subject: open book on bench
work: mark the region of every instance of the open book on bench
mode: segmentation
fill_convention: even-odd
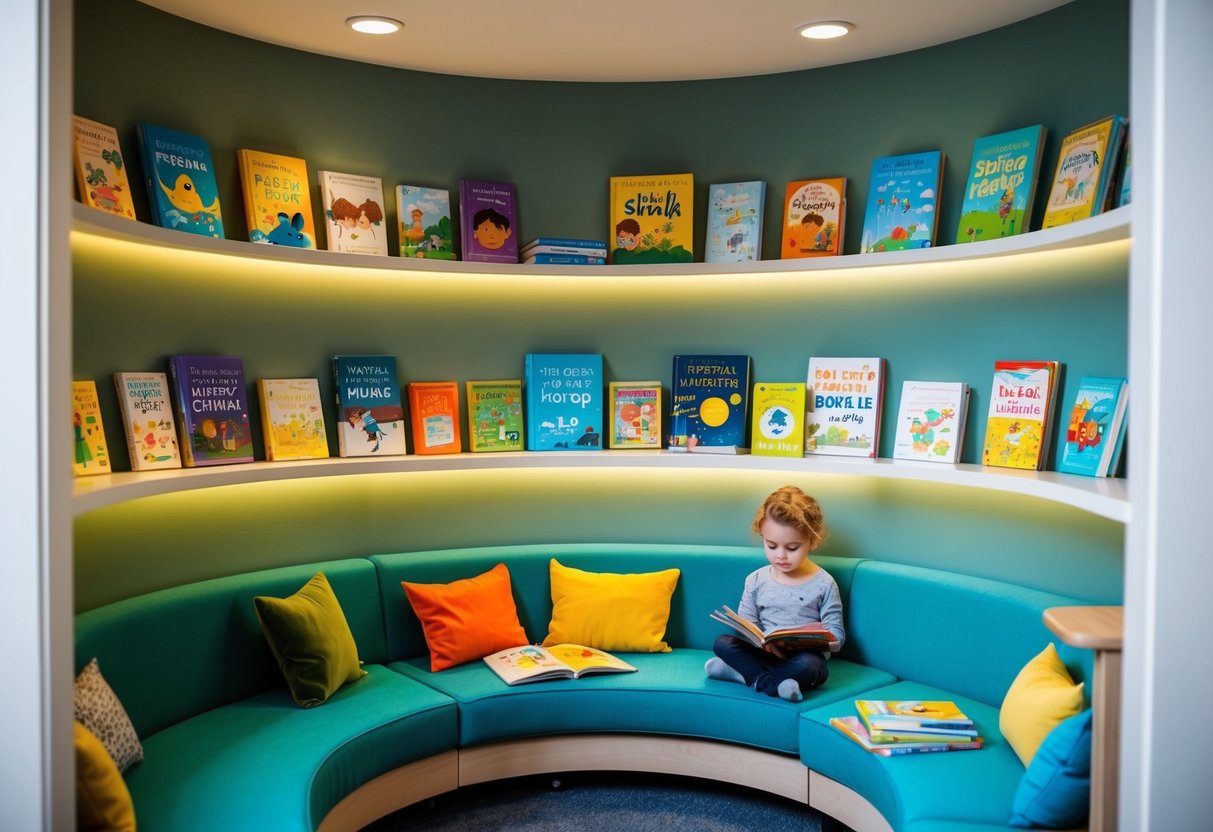
[[[819,622],[810,622],[794,627],[779,628],[763,633],[756,625],[742,617],[727,606],[723,605],[710,614],[711,618],[734,629],[737,633],[755,646],[760,648],[771,643],[786,643],[791,649],[798,650],[812,649],[833,652],[837,652],[841,646],[836,635]]]
[[[574,679],[593,674],[636,672],[635,667],[608,653],[594,648],[571,644],[561,644],[548,647],[532,645],[509,648],[485,657],[484,662],[504,681],[509,685],[569,678]]]

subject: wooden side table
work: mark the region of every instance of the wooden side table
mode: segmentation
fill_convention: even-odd
[[[1121,680],[1123,633],[1123,606],[1070,606],[1049,608],[1043,614],[1044,623],[1065,645],[1094,650],[1094,662],[1091,697],[1093,711],[1091,784],[1089,832],[1113,832],[1117,829],[1118,771],[1120,742],[1119,723],[1121,704]]]

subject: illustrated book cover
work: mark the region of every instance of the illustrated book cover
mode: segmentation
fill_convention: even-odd
[[[525,361],[525,406],[527,451],[558,450],[591,451],[600,450],[603,445],[604,392],[602,354],[547,354],[527,353]]]
[[[805,455],[822,454],[875,458],[878,452],[883,399],[884,373],[884,359],[879,357],[814,357],[809,360],[807,377],[808,393],[808,423],[805,434]]]
[[[812,649],[835,652],[842,648],[836,634],[818,622],[808,622],[800,626],[776,628],[765,633],[754,624],[741,616],[726,605],[722,605],[709,614],[710,618],[733,629],[740,636],[756,647],[763,647],[769,644],[778,644],[782,642],[794,643],[794,649]]]
[[[682,174],[609,177],[609,209],[611,252],[610,262],[617,264],[689,263],[693,261],[693,174]]]
[[[673,361],[668,450],[674,452],[718,453],[728,454],[747,453],[747,421],[750,386],[750,357],[746,355],[690,355],[675,355]]]
[[[72,381],[73,432],[74,443],[73,473],[77,476],[111,473],[112,468],[102,420],[96,384],[93,380]]]
[[[806,399],[806,384],[802,382],[780,383],[770,383],[760,382],[753,385],[752,409],[751,454],[758,455],[799,457],[804,455]]]
[[[794,180],[787,184],[785,194],[780,258],[785,259],[840,255],[842,251],[846,203],[846,178],[835,178]]]
[[[338,355],[333,358],[337,405],[339,453],[340,457],[402,455],[406,453],[404,413],[401,394],[396,372],[396,357],[392,355]]]
[[[469,447],[472,452],[524,451],[524,422],[522,402],[522,379],[466,381],[469,439]]]
[[[458,384],[454,381],[439,381],[435,382],[411,382],[407,384],[414,453],[421,455],[458,453],[462,450],[459,411]]]
[[[396,202],[399,232],[399,256],[406,257],[451,260],[456,259],[454,244],[450,194],[448,190],[410,185],[399,185],[396,189]]]
[[[172,411],[171,394],[167,375],[162,372],[115,372],[113,378],[132,470],[137,471],[180,468],[181,463],[175,419]]]
[[[464,261],[504,263],[518,263],[517,210],[516,189],[513,183],[466,179],[459,182],[459,209],[462,253]]]
[[[224,238],[224,232],[214,164],[209,144],[200,136],[141,122],[136,126],[152,219],[159,226],[215,238]]]
[[[382,180],[378,177],[321,170],[317,172],[326,227],[326,243],[328,251],[387,256],[388,250],[385,204]]]
[[[235,356],[172,355],[169,359],[169,376],[173,391],[181,457],[186,468],[252,462],[254,457],[249,415],[249,403],[242,358]]]
[[[267,461],[275,461],[329,458],[329,452],[318,379],[312,378],[263,378],[256,381],[261,413],[262,432]]]
[[[609,447],[613,449],[662,449],[662,389],[660,381],[613,381],[609,383],[607,399],[611,414],[609,441]]]
[[[945,160],[942,151],[928,151],[879,158],[874,161],[871,172],[860,249],[864,253],[926,248],[935,245],[938,213],[938,200]]]
[[[1052,417],[1053,404],[1060,365],[1055,361],[1001,361],[995,363],[984,441],[982,464],[990,466],[1040,470],[1045,461]]]
[[[274,153],[248,149],[238,149],[237,155],[250,242],[313,249],[317,247],[306,161],[300,158]]]
[[[904,380],[902,389],[894,435],[893,458],[898,459],[951,463],[960,462],[964,438],[970,394],[969,386],[963,382],[943,382]]]
[[[924,732],[940,731],[976,733],[972,721],[953,701],[925,700],[862,700],[855,700],[856,711],[869,732],[884,731],[897,732],[901,731]]]
[[[483,660],[493,672],[509,685],[564,679],[576,679],[587,675],[632,672],[636,671],[635,667],[609,653],[595,648],[572,644],[560,644],[547,647],[532,645],[509,648],[487,656]]]
[[[1049,228],[1099,214],[1107,207],[1109,188],[1119,161],[1119,152],[1123,142],[1127,120],[1118,115],[1112,115],[1075,129],[1062,139],[1055,170],[1049,184],[1050,189],[1041,228]]]
[[[121,151],[119,139],[115,128],[77,115],[72,115],[74,167],[80,200],[90,207],[131,220],[136,219],[128,178],[126,161]]]
[[[743,262],[761,260],[762,235],[766,182],[759,180],[753,181],[709,185],[708,191],[705,262]]]
[[[1047,128],[1040,124],[975,139],[956,236],[956,243],[966,243],[1017,235],[1028,230]]]
[[[1128,385],[1125,377],[1101,377],[1085,376],[1080,379],[1068,423],[1065,445],[1057,468],[1059,472],[1099,477],[1115,475],[1126,426],[1126,414],[1128,398]]]
[[[830,724],[853,741],[870,752],[885,757],[922,753],[974,750],[982,748],[984,741],[976,737],[962,740],[950,741],[937,740],[929,741],[900,741],[891,743],[875,742],[859,717],[849,716],[830,718]]]

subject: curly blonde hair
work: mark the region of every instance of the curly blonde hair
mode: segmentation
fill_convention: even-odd
[[[761,535],[762,524],[768,519],[784,525],[792,526],[805,535],[815,548],[821,545],[829,534],[821,508],[817,500],[796,486],[787,485],[778,489],[766,498],[753,519],[752,532]]]

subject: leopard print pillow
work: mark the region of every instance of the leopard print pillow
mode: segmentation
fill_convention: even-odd
[[[132,765],[143,760],[143,749],[132,723],[117,697],[100,672],[97,659],[92,658],[75,680],[74,702],[75,718],[102,742],[120,771],[124,771]]]

